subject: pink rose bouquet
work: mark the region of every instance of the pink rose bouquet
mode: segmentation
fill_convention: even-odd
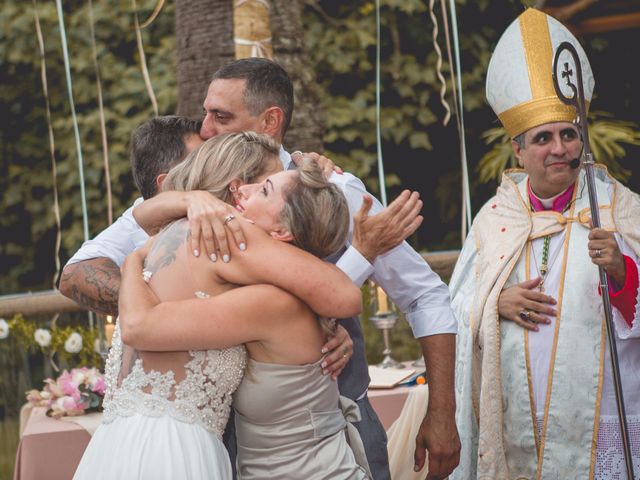
[[[27,392],[27,401],[34,406],[47,407],[47,415],[56,418],[64,416],[75,416],[94,411],[100,411],[105,391],[105,383],[103,375],[95,368],[81,368],[75,368],[70,371],[65,370],[56,380],[48,379],[44,380],[45,385],[42,391],[34,390]]]

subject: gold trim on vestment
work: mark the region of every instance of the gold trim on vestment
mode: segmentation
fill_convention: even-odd
[[[537,426],[535,401],[534,397],[532,376],[530,359],[529,336],[529,330],[523,328],[524,332],[524,339],[525,361],[529,393],[530,407],[534,439],[537,455],[539,455],[540,441]],[[532,240],[529,240],[525,260],[525,278],[528,282],[530,278],[530,266],[531,252],[533,248]]]
[[[597,456],[597,441],[599,430],[601,405],[604,374],[604,363],[606,354],[605,345],[606,326],[605,325],[606,319],[604,316],[601,327],[601,341],[600,356],[599,377],[594,419],[594,426],[592,440],[590,470],[589,479],[593,480],[595,473],[595,467]]]
[[[469,326],[471,342],[472,356],[471,362],[475,354],[473,350],[475,346],[476,339],[473,333],[475,330],[475,325],[476,321],[473,315],[473,303],[469,313]],[[477,402],[473,389],[473,384],[472,386],[471,397],[472,405],[475,415],[476,424],[479,426],[480,409],[479,403],[480,399],[478,395]],[[474,239],[476,246],[476,258],[479,258],[480,256],[480,242],[478,236],[474,234]],[[480,262],[476,259],[475,263],[475,269],[476,279],[478,279],[480,275],[479,264]]]
[[[568,223],[565,233],[563,261],[558,292],[556,321],[549,368],[549,373],[546,392],[540,449],[538,455],[538,463],[536,476],[537,480],[541,480],[542,468],[549,410],[553,378],[559,333],[563,299],[564,285],[568,256],[568,249],[572,223]],[[577,184],[572,196],[571,205],[569,216],[573,218],[575,207],[575,201],[578,189]]]
[[[531,93],[533,99],[555,96],[555,90],[553,85],[552,70],[552,64],[553,54],[547,17],[545,13],[535,9],[528,10],[519,17],[519,25],[526,61]]]

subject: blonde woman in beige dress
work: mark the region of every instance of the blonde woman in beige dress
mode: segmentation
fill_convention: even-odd
[[[359,420],[359,412],[355,402],[339,396],[337,383],[321,371],[321,348],[332,325],[328,320],[320,320],[306,303],[287,291],[268,284],[230,288],[227,292],[202,300],[160,301],[143,280],[144,251],[129,256],[124,265],[120,310],[125,341],[142,350],[200,349],[223,348],[245,343],[249,356],[247,372],[234,398],[238,450],[237,475],[239,479],[291,479],[330,480],[370,478],[359,435],[349,422]],[[249,236],[265,231],[273,238],[298,245],[322,257],[332,254],[346,243],[349,219],[346,202],[341,192],[326,180],[314,164],[305,164],[300,170],[276,173],[261,183],[239,187],[238,216],[231,221],[254,221],[244,230]],[[199,285],[213,284],[221,278],[230,279],[244,271],[243,252],[235,249],[231,263],[209,262],[203,275],[198,275]],[[300,284],[322,280],[306,269],[300,269],[294,277]],[[283,268],[283,259],[277,255],[267,259],[276,268]],[[153,263],[158,245],[154,245],[146,263]],[[257,247],[250,237],[251,251]],[[233,283],[243,283],[239,277]]]
[[[107,388],[103,423],[94,434],[75,474],[74,479],[155,479],[232,480],[229,458],[221,439],[229,414],[233,393],[242,379],[246,362],[246,352],[240,341],[221,348],[188,349],[178,334],[170,339],[172,346],[164,352],[154,352],[130,340],[129,328],[122,329],[129,311],[124,309],[118,322],[106,368]],[[145,275],[155,295],[166,302],[192,298],[206,305],[207,297],[221,294],[242,284],[260,283],[267,278],[298,295],[325,315],[353,314],[361,308],[360,292],[343,273],[336,268],[301,250],[273,239],[260,227],[247,224],[246,233],[252,248],[227,264],[218,261],[219,269],[206,257],[195,258],[188,247],[189,230],[187,220],[179,220],[166,228],[157,236]],[[251,133],[241,133],[221,136],[207,141],[167,176],[163,187],[181,190],[204,189],[228,201],[241,183],[282,169],[278,157],[278,146],[268,137]],[[180,330],[189,328],[180,315],[173,315],[172,322]],[[313,277],[307,280],[294,277],[301,270],[313,272]],[[273,266],[272,258],[283,259],[283,265]],[[127,286],[122,285],[121,294],[126,294]],[[328,302],[336,294],[337,303]]]

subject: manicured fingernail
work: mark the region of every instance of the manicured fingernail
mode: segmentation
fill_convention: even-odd
[[[323,369],[322,372],[323,375],[327,375],[328,373],[329,372],[325,369]]]
[[[195,257],[199,257],[200,252],[198,251],[200,250],[195,249],[193,252],[193,253]]]
[[[416,465],[414,465],[413,470],[414,468],[414,472],[418,472],[419,471],[419,467]]]
[[[321,368],[324,369],[326,368],[327,364],[328,363],[323,361],[321,364]]]
[[[239,248],[241,251],[245,251],[246,249],[246,245],[245,243],[241,243],[239,244]]]
[[[223,261],[224,263],[228,263],[230,259],[228,255],[224,254],[226,255],[223,255]]]
[[[321,353],[323,354],[327,353],[328,349],[324,347],[321,349]]]
[[[217,258],[216,254],[212,253],[210,256],[210,258],[212,262],[216,262]]]

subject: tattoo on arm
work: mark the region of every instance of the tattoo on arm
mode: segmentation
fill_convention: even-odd
[[[108,258],[97,258],[76,263],[65,267],[60,280],[60,290],[62,294],[73,300],[83,307],[96,313],[117,316],[118,312],[118,296],[121,280],[120,268]]]
[[[190,237],[190,232],[187,221],[176,222],[165,229],[158,235],[148,256],[145,260],[145,270],[155,273],[162,268],[168,266],[175,261],[178,248],[184,244]]]

